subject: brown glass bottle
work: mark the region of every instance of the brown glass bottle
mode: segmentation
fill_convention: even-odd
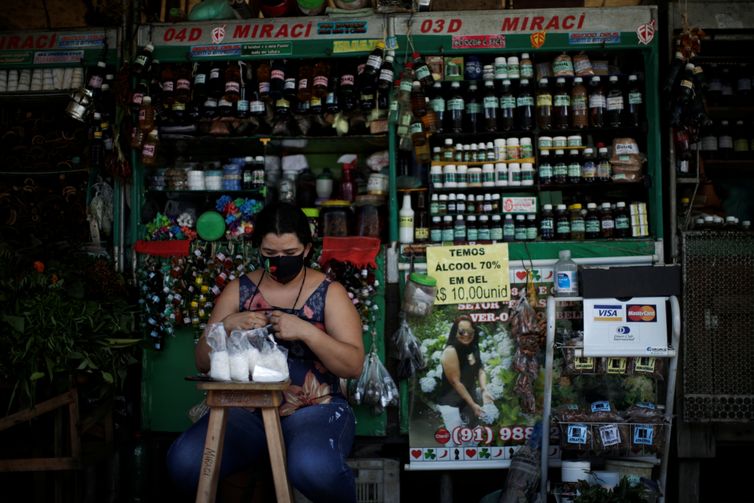
[[[569,127],[570,95],[566,86],[565,80],[562,76],[556,79],[556,86],[553,98],[553,119],[554,127],[558,129],[566,129]]]
[[[256,70],[256,77],[260,99],[265,100],[269,98],[270,90],[270,83],[271,69],[269,63],[265,62],[261,62]]]
[[[599,76],[595,76],[591,78],[590,86],[589,99],[590,121],[592,127],[597,128],[603,127],[605,123],[606,103],[606,98],[601,84],[601,80]]]
[[[297,94],[297,99],[301,102],[308,102],[312,96],[313,80],[312,75],[313,71],[312,66],[305,61],[302,61],[298,71]]]
[[[548,82],[546,78],[539,79],[538,89],[536,93],[536,117],[537,125],[540,130],[548,130],[552,128],[552,95],[549,89]]]
[[[277,100],[283,95],[284,87],[287,71],[287,61],[283,59],[277,59],[272,62],[270,74],[270,96],[273,100]]]
[[[586,87],[583,84],[583,79],[580,77],[576,77],[573,82],[573,86],[571,92],[571,97],[570,101],[571,109],[571,126],[576,129],[581,129],[589,126],[589,116],[588,99]]]
[[[234,103],[239,100],[240,96],[241,80],[240,67],[238,62],[229,62],[225,72],[225,86],[224,99],[230,103]]]
[[[176,75],[175,96],[175,100],[184,104],[189,102],[191,98],[191,84],[192,78],[190,65],[186,64],[182,64],[177,67]]]
[[[330,66],[325,60],[319,60],[314,64],[313,71],[312,94],[319,98],[326,98],[328,91],[329,80],[330,74]]]
[[[161,95],[162,103],[168,106],[172,105],[175,99],[175,73],[171,64],[164,64],[162,68],[160,79],[162,91]]]

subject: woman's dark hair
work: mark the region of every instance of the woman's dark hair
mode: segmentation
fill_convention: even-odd
[[[450,330],[446,346],[453,346],[456,350],[460,359],[473,352],[478,363],[480,360],[480,353],[478,345],[479,337],[479,333],[475,326],[473,321],[469,315],[460,315],[456,317]],[[457,338],[458,326],[462,321],[466,321],[470,323],[474,333],[474,337],[471,343],[467,345],[460,343]]]
[[[301,210],[292,204],[284,202],[276,202],[266,205],[255,217],[255,226],[252,238],[252,243],[255,247],[259,247],[264,236],[270,233],[278,235],[289,233],[295,234],[301,243],[305,246],[312,243],[312,236],[310,227],[307,218]]]

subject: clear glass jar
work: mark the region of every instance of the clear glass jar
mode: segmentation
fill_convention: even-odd
[[[355,203],[356,211],[356,235],[380,238],[384,227],[382,212],[381,207],[383,206],[384,198],[367,195],[357,196]]]
[[[431,314],[436,292],[436,279],[427,275],[413,272],[409,276],[404,293],[402,305],[402,309],[404,313],[411,316],[424,317]]]
[[[322,236],[343,237],[353,235],[354,217],[350,202],[339,200],[331,200],[323,203],[320,212],[320,231]]]

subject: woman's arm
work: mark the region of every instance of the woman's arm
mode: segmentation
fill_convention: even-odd
[[[447,346],[442,353],[441,361],[444,373],[448,381],[459,395],[472,409],[478,417],[481,413],[481,408],[474,400],[469,391],[461,381],[461,377],[460,364],[457,352],[452,346]]]
[[[210,348],[206,341],[206,337],[210,324],[222,322],[228,335],[235,329],[250,329],[263,326],[268,322],[264,313],[247,311],[239,312],[239,296],[240,282],[236,279],[228,284],[217,299],[204,332],[197,343],[195,350],[195,363],[198,370],[202,372],[208,372],[210,367],[210,360],[209,356]]]
[[[356,378],[361,374],[364,358],[361,319],[342,285],[334,281],[328,288],[325,305],[325,331],[321,330],[313,324],[294,315],[273,311],[271,321],[277,337],[286,340],[301,340],[313,351],[324,366],[331,372],[341,378]]]
[[[480,366],[478,377],[479,384],[482,394],[483,401],[485,404],[494,402],[492,396],[488,393],[487,388],[487,376],[485,370]]]

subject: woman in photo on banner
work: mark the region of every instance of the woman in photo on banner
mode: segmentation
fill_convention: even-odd
[[[488,382],[486,373],[482,365],[479,347],[479,334],[471,318],[467,315],[459,315],[454,321],[451,327],[446,345],[442,353],[441,362],[443,370],[437,405],[446,429],[452,434],[448,445],[453,445],[453,432],[456,428],[476,426],[477,420],[483,413],[483,404],[493,403],[493,398],[486,388]],[[476,395],[478,386],[481,393],[481,400]]]

